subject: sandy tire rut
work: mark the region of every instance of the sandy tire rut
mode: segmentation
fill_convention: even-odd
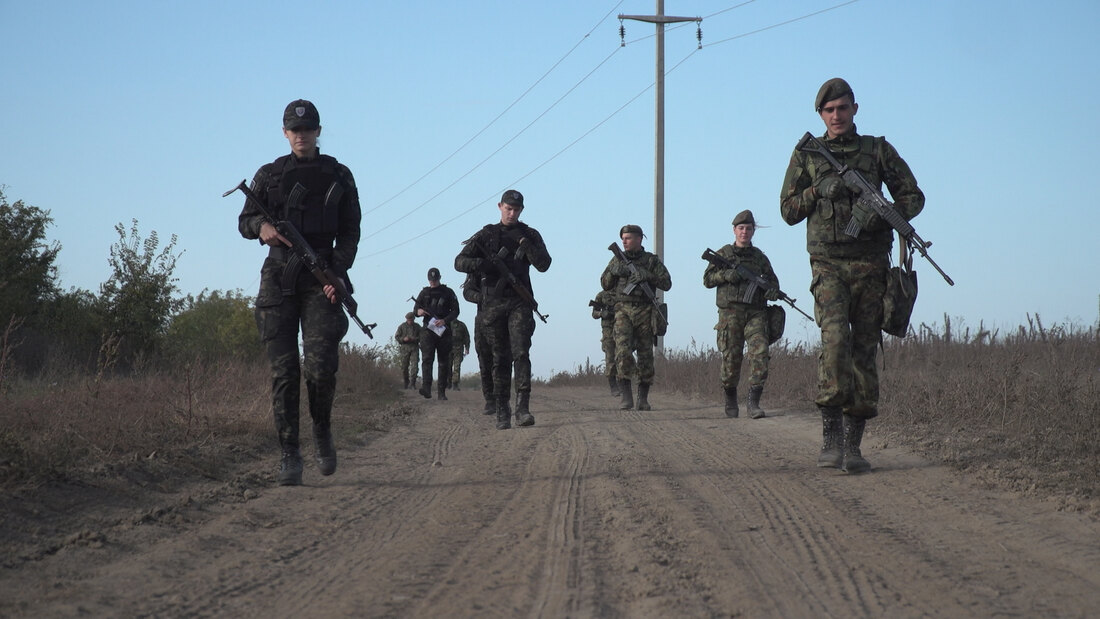
[[[71,544],[31,560],[11,561],[0,572],[0,616],[605,617],[1094,616],[1100,606],[1100,523],[1086,514],[1057,512],[1052,503],[989,490],[905,450],[880,444],[871,425],[864,449],[876,470],[855,477],[814,467],[820,436],[819,419],[808,409],[773,410],[765,420],[724,419],[720,407],[652,393],[653,412],[619,411],[616,400],[597,388],[538,388],[532,400],[536,426],[496,432],[473,391],[451,392],[449,402],[420,400],[421,415],[360,447],[341,449],[339,471],[323,479],[308,460],[304,487],[284,488],[263,485],[242,494],[176,508],[181,517],[144,522],[109,511],[73,516],[73,530],[95,530],[95,544]]]

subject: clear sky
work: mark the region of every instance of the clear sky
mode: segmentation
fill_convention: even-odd
[[[265,249],[239,236],[235,222],[244,198],[224,192],[290,149],[281,132],[281,111],[294,98],[310,98],[321,110],[321,151],[335,156],[355,173],[364,213],[359,257],[351,272],[364,321],[379,323],[374,344],[390,338],[433,265],[456,290],[463,279],[452,268],[462,240],[500,217],[495,205],[504,189],[514,186],[527,196],[523,220],[541,231],[555,262],[546,274],[533,273],[534,291],[550,323],[538,323],[532,353],[536,376],[602,361],[598,326],[588,309],[621,224],[638,223],[650,234],[653,226],[655,26],[627,21],[625,47],[620,46],[618,14],[653,14],[654,0],[596,0],[432,2],[112,1],[0,0],[0,33],[8,53],[0,67],[3,101],[0,181],[8,198],[49,210],[55,221],[48,238],[60,242],[60,284],[95,291],[110,274],[108,258],[117,223],[179,237],[178,286],[186,293],[237,289],[254,296]],[[1093,187],[1100,95],[1100,4],[1092,0],[1030,1],[900,0],[668,0],[665,14],[702,17],[703,48],[697,49],[695,24],[666,30],[666,264],[671,272],[669,348],[714,347],[715,293],[702,287],[702,249],[732,242],[732,215],[749,207],[763,226],[754,240],[770,257],[785,291],[812,313],[804,224],[789,228],[779,217],[778,197],[791,149],[805,131],[824,131],[811,103],[822,81],[838,75],[850,81],[860,106],[856,121],[861,133],[887,136],[910,165],[927,197],[926,209],[912,223],[957,285],[950,288],[923,260],[917,259],[921,288],[914,323],[1013,329],[1037,313],[1045,324],[1096,325],[1100,279]],[[788,337],[815,343],[817,328],[788,309]],[[462,318],[472,325],[475,308],[463,301]],[[360,332],[348,341],[368,343]]]

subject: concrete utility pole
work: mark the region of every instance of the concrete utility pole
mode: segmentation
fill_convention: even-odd
[[[656,90],[654,203],[653,250],[664,262],[664,129],[664,25],[670,23],[701,22],[701,17],[686,17],[664,16],[664,0],[656,0],[656,15],[632,15],[618,14],[620,21],[629,19],[656,24]],[[663,354],[663,337],[658,337],[657,351]],[[655,290],[659,301],[663,301],[663,291]]]

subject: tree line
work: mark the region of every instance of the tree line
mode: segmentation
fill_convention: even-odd
[[[0,376],[17,374],[29,377],[105,370],[128,372],[158,365],[229,358],[260,358],[262,350],[253,319],[252,299],[238,291],[204,291],[197,295],[182,295],[173,272],[182,252],[177,250],[175,234],[164,245],[155,230],[143,237],[135,218],[129,227],[116,223],[117,242],[111,245],[109,256],[110,275],[95,292],[76,288],[62,289],[56,264],[62,248],[59,242],[48,240],[47,232],[53,221],[50,212],[18,200],[10,203],[0,185]]]

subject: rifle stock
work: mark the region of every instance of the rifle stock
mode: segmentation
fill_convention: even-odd
[[[338,299],[350,318],[369,338],[373,339],[372,329],[376,327],[378,323],[364,324],[357,314],[358,305],[347,289],[342,278],[332,271],[327,265],[315,252],[298,230],[288,221],[276,219],[268,210],[265,204],[253,193],[243,179],[239,185],[228,191],[223,193],[223,197],[227,197],[239,189],[258,209],[263,218],[291,243],[290,250],[296,254],[302,262],[323,286],[332,286]],[[297,183],[290,194],[301,196],[304,192],[304,186]]]
[[[808,132],[796,144],[796,150],[819,154],[831,165],[846,183],[860,188],[860,193],[853,210],[853,216],[845,230],[845,234],[854,237],[858,236],[871,213],[876,214],[890,225],[899,235],[911,250],[915,251],[927,260],[949,285],[953,286],[954,282],[931,257],[927,250],[932,244],[923,240],[917,233],[913,226],[894,208],[892,203],[884,197],[877,187],[872,186],[859,171],[840,163],[826,145]]]

